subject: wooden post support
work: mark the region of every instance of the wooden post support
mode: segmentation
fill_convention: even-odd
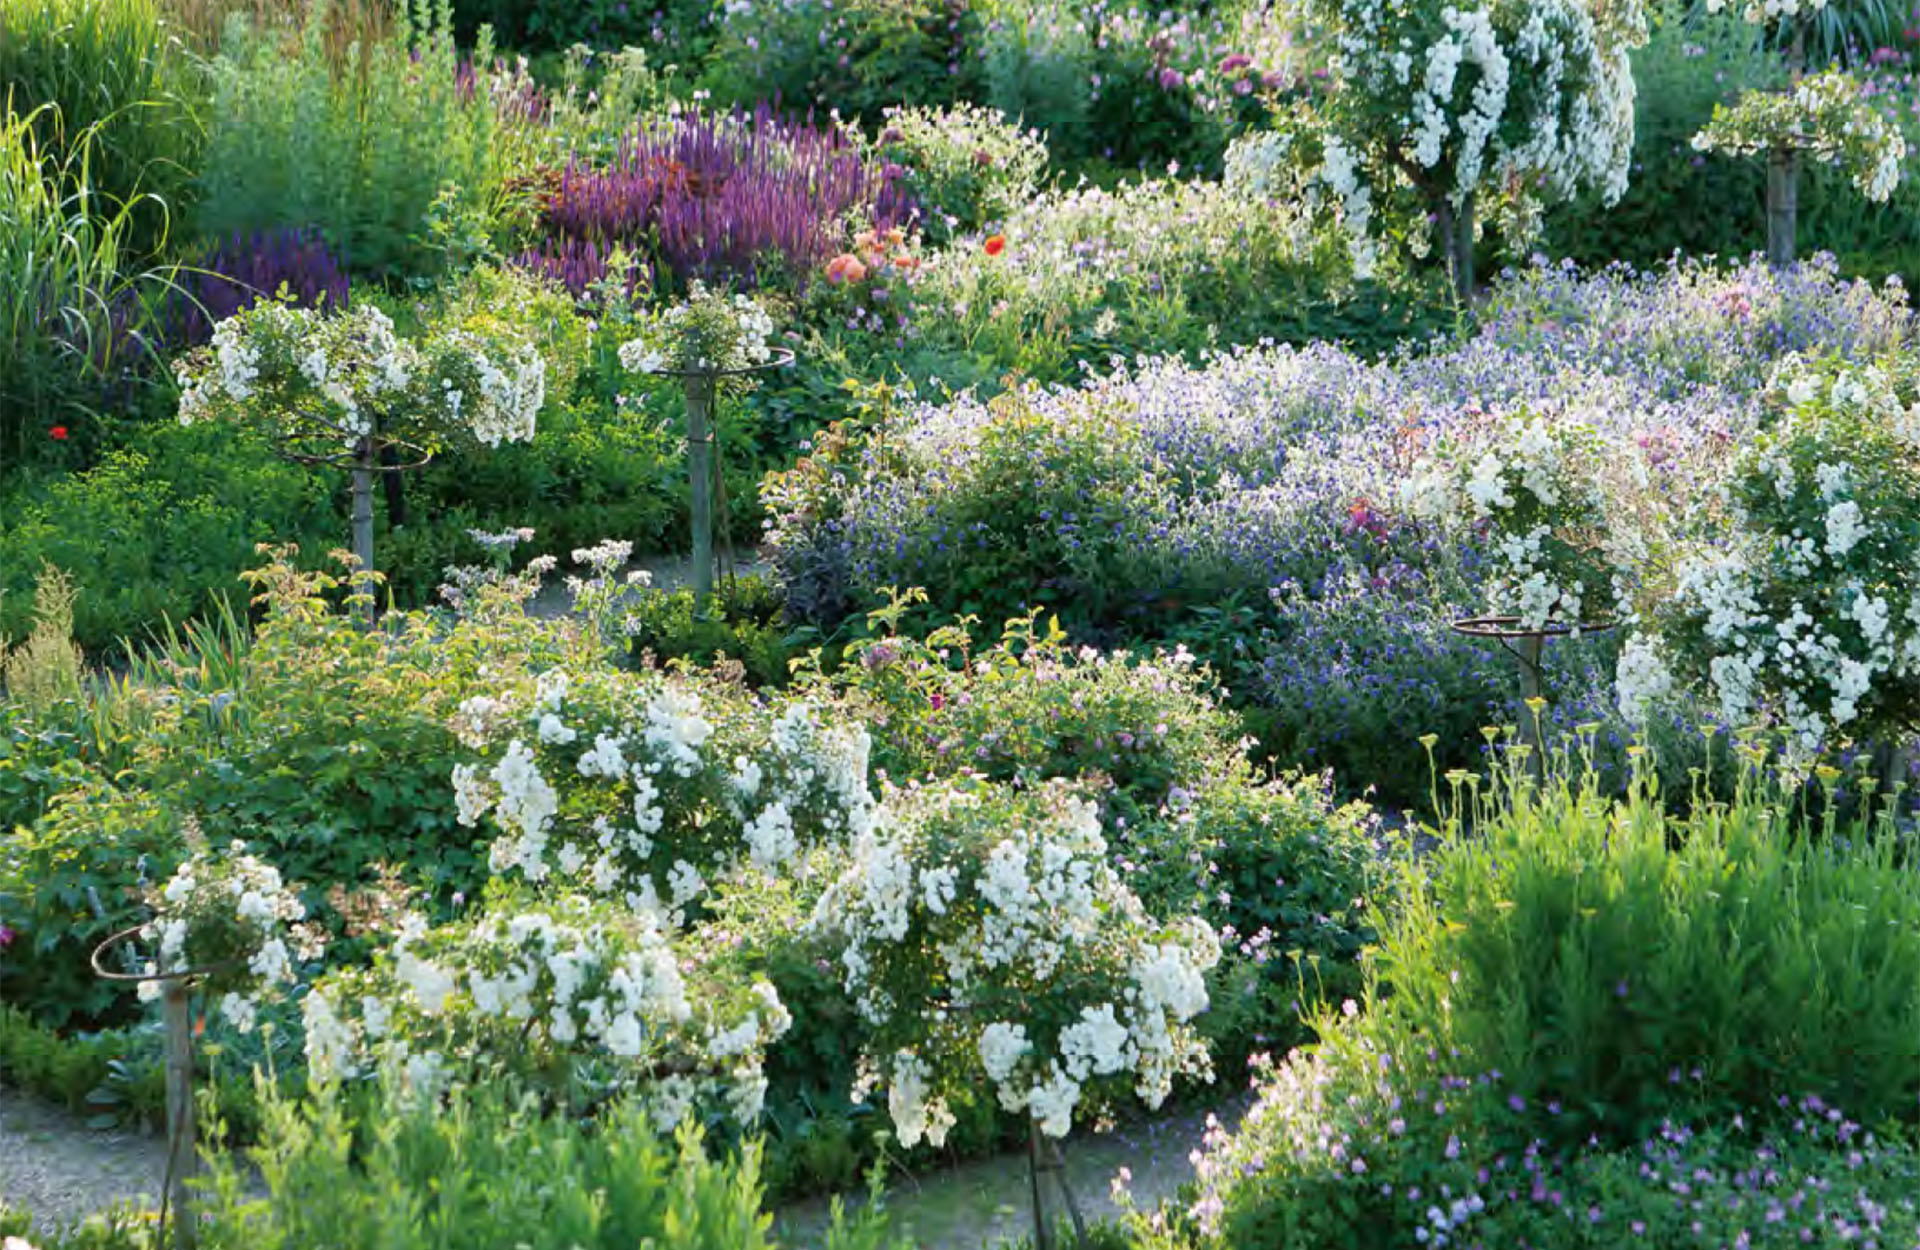
[[[685,379],[688,455],[691,491],[692,569],[696,613],[703,616],[710,610],[714,583],[712,469],[714,429],[712,415],[714,386],[712,377],[690,373]]]
[[[352,545],[356,566],[353,589],[355,593],[367,596],[361,608],[365,623],[371,625],[375,616],[374,577],[373,479],[376,454],[369,440],[363,440],[358,447],[352,473],[352,510],[351,517]]]
[[[1047,1217],[1040,1174],[1044,1167],[1042,1137],[1038,1120],[1029,1117],[1029,1169],[1035,1250],[1057,1250],[1052,1222]]]
[[[1798,174],[1798,153],[1787,147],[1776,147],[1769,152],[1767,175],[1767,255],[1770,265],[1776,268],[1786,268],[1794,263],[1796,252]]]
[[[193,1078],[193,1037],[189,989],[183,980],[166,981],[161,1001],[165,1039],[165,1086],[168,1153],[166,1169],[167,1189],[164,1199],[168,1207],[175,1236],[174,1244],[182,1250],[193,1250],[196,1238],[189,1186],[198,1164],[194,1119]]]

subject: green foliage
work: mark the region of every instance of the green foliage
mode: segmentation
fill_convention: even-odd
[[[482,212],[492,206],[506,171],[496,161],[494,141],[500,122],[484,82],[463,89],[446,0],[411,0],[391,33],[367,47],[357,47],[345,66],[336,66],[327,46],[326,3],[313,4],[297,41],[279,30],[231,31],[211,66],[212,87],[197,225],[202,233],[220,236],[275,227],[319,227],[331,247],[358,273],[416,273],[433,257],[413,244],[425,229],[428,212],[444,188],[454,186],[463,204]],[[472,52],[474,63],[488,67],[494,56],[485,38]]]
[[[1136,656],[1080,650],[1068,644],[1056,618],[1043,625],[1037,613],[1010,620],[1000,641],[975,649],[969,619],[931,632],[924,641],[898,631],[907,612],[928,598],[918,590],[903,593],[868,618],[877,635],[851,644],[835,683],[877,727],[874,763],[898,782],[972,773],[1025,785],[1051,779],[1090,779],[1109,785],[1104,801],[1123,832],[1180,807],[1216,777],[1235,777],[1243,769],[1236,717],[1215,703],[1212,678],[1183,655]]]
[[[331,504],[307,471],[279,459],[262,437],[207,427],[185,428],[171,422],[139,427],[122,449],[109,453],[98,466],[70,477],[19,480],[0,507],[0,584],[9,592],[0,602],[0,631],[19,636],[28,629],[33,574],[48,563],[71,571],[78,591],[74,607],[74,639],[87,650],[109,650],[170,620],[180,621],[204,612],[236,588],[238,573],[253,564],[259,542],[331,536],[340,531]]]
[[[0,921],[14,932],[13,940],[0,950],[0,995],[52,1026],[86,1024],[124,1014],[133,1004],[126,991],[95,976],[89,961],[96,945],[109,935],[146,919],[138,888],[165,878],[186,851],[177,817],[151,794],[94,779],[51,798],[46,814],[31,826],[13,828],[0,845]]]
[[[708,1156],[698,1130],[688,1129],[673,1144],[662,1143],[638,1105],[615,1104],[590,1123],[544,1115],[538,1106],[494,1085],[455,1090],[443,1106],[386,1094],[360,1109],[325,1091],[305,1104],[267,1098],[262,1143],[245,1161],[228,1155],[216,1159],[202,1242],[212,1250],[281,1250],[320,1245],[419,1248],[455,1244],[478,1250],[623,1250],[642,1245],[665,1250],[771,1250],[770,1217],[763,1215],[759,1149],[751,1146],[724,1160]],[[888,1242],[883,1218],[872,1212],[851,1223],[836,1218],[829,1245],[876,1249]],[[248,1164],[258,1168],[266,1198],[249,1198]]]
[[[1203,1023],[1222,1071],[1236,1071],[1234,1060],[1259,1051],[1283,1052],[1304,1038],[1305,1023],[1318,1003],[1342,1001],[1361,992],[1360,958],[1385,917],[1391,874],[1375,844],[1379,833],[1374,814],[1363,804],[1335,805],[1324,778],[1289,777],[1258,785],[1221,785],[1204,788],[1177,817],[1206,864],[1193,905],[1223,934],[1222,984]]]
[[[739,666],[738,674],[757,686],[784,686],[789,678],[792,651],[781,617],[782,606],[774,590],[763,578],[751,575],[717,585],[713,607],[705,614],[699,613],[692,588],[649,591],[632,599],[626,623],[633,652],[660,662],[682,660],[704,667]]]
[[[889,105],[943,105],[968,96],[976,71],[976,57],[969,53],[981,21],[975,9],[955,0],[799,0],[755,6],[719,21],[719,35],[702,80],[722,102],[749,105],[771,99],[794,111],[836,111],[847,119],[877,119]]]
[[[78,168],[84,158],[86,181],[99,200],[92,211],[108,218],[125,206],[134,208],[126,242],[137,255],[155,251],[185,207],[200,140],[200,81],[175,27],[157,0],[7,0],[0,4],[0,101],[10,97],[15,112],[30,117],[39,149],[57,164]]]
[[[1567,1139],[1597,1132],[1616,1143],[1653,1129],[1669,1114],[1765,1106],[1779,1093],[1814,1093],[1867,1121],[1913,1118],[1920,1093],[1920,881],[1885,817],[1810,824],[1795,815],[1792,795],[1760,775],[1764,750],[1741,746],[1739,786],[1731,802],[1697,801],[1686,816],[1666,816],[1659,793],[1643,782],[1612,803],[1599,800],[1590,777],[1552,781],[1541,793],[1508,775],[1468,813],[1456,783],[1454,811],[1475,817],[1471,833],[1452,819],[1398,917],[1385,927],[1372,967],[1385,991],[1364,1025],[1373,1037],[1452,1047],[1500,1073],[1530,1106],[1558,1100],[1565,1114],[1533,1127]]]

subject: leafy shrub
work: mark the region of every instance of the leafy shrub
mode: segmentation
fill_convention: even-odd
[[[1000,641],[976,648],[966,622],[933,631],[924,642],[897,631],[906,610],[926,596],[912,591],[870,615],[889,632],[851,644],[834,680],[847,697],[878,725],[874,762],[900,783],[969,773],[1025,785],[1048,779],[1106,778],[1113,788],[1103,799],[1118,822],[1116,837],[1203,789],[1215,777],[1236,775],[1240,764],[1237,720],[1210,697],[1211,678],[1184,655],[1133,656],[1070,648],[1056,621],[1044,628],[1034,614],[1010,621]]]
[[[91,211],[104,218],[132,209],[124,242],[133,256],[151,255],[163,244],[174,223],[185,217],[199,140],[200,83],[176,29],[159,0],[8,0],[0,6],[0,101],[10,98],[13,111],[30,119],[38,150],[56,165],[77,170],[83,152],[86,158],[86,180],[97,199]]]
[[[1204,863],[1196,895],[1189,903],[1222,933],[1225,990],[1216,991],[1210,1015],[1201,1021],[1223,1070],[1233,1071],[1231,1061],[1258,1052],[1284,1052],[1303,1039],[1316,1005],[1346,999],[1361,991],[1361,952],[1372,943],[1391,905],[1390,870],[1381,858],[1377,821],[1365,804],[1336,805],[1326,778],[1291,776],[1256,785],[1229,784],[1204,787],[1177,807],[1174,816]],[[1175,909],[1182,905],[1170,899],[1158,905]]]
[[[0,919],[15,935],[0,952],[0,989],[8,1003],[20,1005],[36,1019],[54,1026],[89,1026],[133,1006],[129,995],[95,975],[89,961],[95,946],[106,937],[146,918],[136,887],[164,879],[185,852],[177,817],[152,795],[95,778],[52,798],[45,815],[31,826],[13,828],[0,846]]]
[[[900,186],[917,210],[916,223],[930,242],[941,243],[955,235],[979,231],[992,222],[1009,218],[1035,194],[1048,160],[1047,145],[1036,131],[1025,131],[990,110],[964,103],[941,109],[897,107],[887,109],[873,150],[879,159],[899,165],[905,170]]]
[[[351,271],[364,274],[413,273],[434,257],[415,243],[442,188],[454,186],[461,204],[474,213],[490,208],[505,172],[495,161],[494,137],[501,123],[486,85],[461,72],[445,0],[412,0],[388,35],[360,49],[349,66],[336,65],[329,51],[325,5],[310,9],[297,44],[272,28],[226,39],[211,65],[212,89],[196,222],[201,233],[218,238],[277,228],[316,228]],[[491,48],[483,40],[473,57],[483,67],[492,60]]]
[[[767,0],[727,6],[719,22],[718,38],[702,80],[723,101],[744,105],[769,100],[787,110],[824,113],[831,109],[850,119],[876,119],[891,105],[941,105],[968,97],[977,69],[971,52],[979,20],[972,7],[954,0]]]
[[[128,448],[110,453],[97,467],[70,477],[16,483],[0,529],[0,569],[6,570],[8,595],[0,603],[0,630],[24,633],[30,578],[45,562],[73,571],[78,593],[74,609],[75,640],[88,649],[109,649],[171,619],[179,622],[207,610],[218,597],[236,590],[238,573],[254,563],[257,543],[335,532],[330,501],[314,490],[308,472],[282,461],[259,439],[206,428],[190,429],[168,422],[141,428]]]

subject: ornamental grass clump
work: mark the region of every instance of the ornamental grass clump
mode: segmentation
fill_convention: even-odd
[[[1721,740],[1709,766],[1733,774],[1732,799],[1696,794],[1686,816],[1667,815],[1668,799],[1643,777],[1621,798],[1603,801],[1590,774],[1553,778],[1538,790],[1505,766],[1490,785],[1458,773],[1445,778],[1443,842],[1384,930],[1370,967],[1380,986],[1360,1031],[1382,1047],[1436,1047],[1503,1074],[1513,1097],[1556,1114],[1535,1117],[1532,1129],[1566,1144],[1592,1133],[1618,1145],[1657,1128],[1667,1116],[1765,1107],[1782,1095],[1816,1094],[1867,1122],[1912,1122],[1920,1111],[1920,879],[1889,813],[1806,817],[1801,796],[1771,777],[1765,739]]]
[[[133,244],[139,200],[114,201],[91,181],[92,132],[68,136],[65,156],[42,148],[36,136],[37,113],[19,115],[0,100],[0,466],[46,458],[75,429],[93,443],[115,403],[133,391],[150,358],[145,341],[149,305],[166,290],[166,274],[137,259]]]

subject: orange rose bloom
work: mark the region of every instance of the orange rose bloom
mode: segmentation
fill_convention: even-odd
[[[997,256],[1005,250],[1006,240],[1003,234],[995,234],[990,236],[985,240],[984,249],[988,256]]]

